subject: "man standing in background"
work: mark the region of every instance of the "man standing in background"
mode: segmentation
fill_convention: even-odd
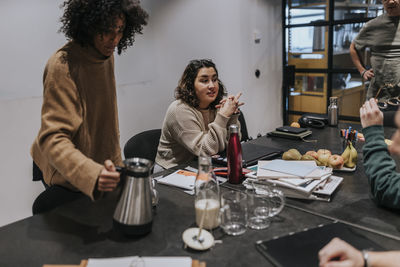
[[[383,99],[399,96],[400,80],[400,29],[398,29],[400,16],[400,0],[382,0],[384,8],[386,12],[365,24],[350,46],[350,55],[354,64],[364,80],[371,80],[366,97],[367,99],[375,97],[381,87],[385,88],[379,94],[378,98]],[[365,62],[363,62],[360,53],[368,46],[371,50],[371,69],[366,69]]]

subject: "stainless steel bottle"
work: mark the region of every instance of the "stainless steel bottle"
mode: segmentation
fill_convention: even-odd
[[[229,128],[230,136],[227,149],[228,172],[229,183],[238,184],[242,182],[242,153],[240,141],[238,133],[239,129],[238,130],[238,125],[232,124]]]
[[[123,183],[121,195],[116,207],[113,218],[113,224],[115,229],[127,235],[144,235],[151,231],[153,215],[152,210],[152,190],[150,172],[152,166],[152,162],[146,159],[140,158],[132,158],[124,161],[125,166],[122,170],[121,177]]]
[[[338,124],[338,112],[337,97],[330,97],[330,103],[328,109],[328,122],[329,126],[337,126]]]

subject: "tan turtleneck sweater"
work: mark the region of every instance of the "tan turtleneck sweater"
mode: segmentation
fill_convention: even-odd
[[[92,47],[82,47],[74,42],[69,42],[52,56],[47,63],[43,78],[44,91],[41,118],[41,128],[31,148],[31,154],[34,161],[42,171],[46,183],[50,185],[60,185],[73,190],[78,190],[89,196],[93,200],[93,195],[97,180],[106,159],[110,159],[116,164],[121,164],[122,162],[119,140],[118,116],[116,100],[116,89],[114,73],[114,61],[113,56],[106,58]]]

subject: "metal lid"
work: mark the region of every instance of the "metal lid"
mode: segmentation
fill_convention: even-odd
[[[128,176],[139,177],[148,177],[150,173],[150,171],[153,165],[153,162],[147,159],[141,158],[130,158],[125,160],[124,159],[125,168],[125,172]]]
[[[238,125],[234,124],[231,124],[229,127],[229,132],[232,133],[238,133]]]

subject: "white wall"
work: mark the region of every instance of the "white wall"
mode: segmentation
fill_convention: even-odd
[[[250,135],[254,137],[259,133],[264,134],[282,123],[281,105],[281,41],[282,37],[280,11],[281,1],[269,0],[146,0],[142,0],[142,5],[150,14],[149,24],[144,31],[144,35],[137,36],[134,46],[121,56],[116,56],[116,76],[117,80],[121,138],[121,146],[134,134],[147,129],[160,128],[166,109],[173,98],[173,91],[184,68],[189,60],[196,58],[211,58],[217,65],[221,78],[230,93],[243,92],[242,100],[247,104],[243,108]],[[31,204],[38,193],[43,189],[41,184],[31,182],[31,159],[28,150],[39,128],[42,86],[42,71],[49,56],[66,41],[63,35],[57,32],[60,26],[59,19],[62,12],[59,8],[62,1],[46,0],[35,1],[25,0],[1,0],[0,5],[0,49],[3,53],[0,65],[0,124],[3,128],[0,132],[0,178],[2,182],[0,189],[0,226],[31,215]],[[262,38],[260,44],[255,44],[253,35],[256,30]],[[258,80],[254,74],[256,68],[262,72]]]

